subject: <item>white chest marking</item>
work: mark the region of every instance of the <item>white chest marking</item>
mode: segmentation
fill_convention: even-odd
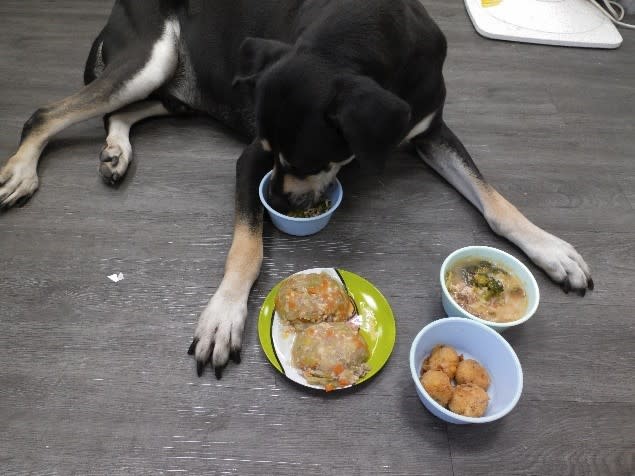
[[[424,118],[409,132],[404,140],[409,140],[426,131],[430,126],[437,112],[435,111]]]
[[[171,77],[176,68],[178,60],[178,44],[180,36],[180,23],[175,19],[171,18],[166,20],[163,32],[161,36],[153,46],[149,59],[143,67],[129,80],[124,85],[117,95],[126,99],[131,98],[138,99],[142,99],[165,83],[166,80]]]

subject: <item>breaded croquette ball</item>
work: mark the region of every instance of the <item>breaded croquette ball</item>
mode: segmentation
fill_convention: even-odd
[[[433,349],[430,355],[424,360],[423,367],[423,371],[426,372],[429,370],[443,370],[450,379],[454,378],[460,358],[454,348],[446,345],[436,345]]]
[[[447,374],[440,370],[431,370],[424,373],[420,380],[424,388],[429,395],[442,406],[446,407],[453,394],[453,387]]]
[[[488,405],[489,397],[486,391],[477,385],[471,384],[463,384],[457,386],[449,403],[449,409],[453,412],[464,416],[473,417],[480,417],[484,415]]]
[[[490,384],[490,378],[487,370],[476,361],[472,359],[467,359],[460,362],[458,365],[455,378],[457,384],[465,384],[472,383],[486,390],[487,390]]]

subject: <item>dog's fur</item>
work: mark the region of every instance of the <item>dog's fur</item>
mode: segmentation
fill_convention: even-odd
[[[266,171],[275,169],[268,195],[273,206],[282,211],[315,203],[343,165],[354,159],[379,169],[393,147],[409,140],[424,161],[457,188],[484,216],[494,231],[516,244],[568,292],[571,288],[582,294],[593,285],[588,266],[571,245],[532,224],[484,180],[464,147],[442,120],[445,91],[442,68],[446,53],[446,39],[418,0],[149,0],[145,1],[117,0],[107,24],[92,45],[85,71],[85,87],[74,95],[36,111],[25,125],[19,149],[0,171],[0,206],[7,207],[27,200],[38,188],[37,165],[42,151],[51,137],[68,125],[103,114],[108,134],[100,159],[100,175],[111,184],[122,179],[133,156],[128,136],[131,125],[144,118],[193,110],[208,113],[252,140],[238,160],[235,231],[223,279],[201,316],[190,351],[196,358],[198,375],[210,359],[218,377],[231,356],[238,362],[250,288],[261,270],[263,213],[256,190]]]

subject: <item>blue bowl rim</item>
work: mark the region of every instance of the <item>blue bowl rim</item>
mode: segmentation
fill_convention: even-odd
[[[281,213],[272,208],[267,202],[264,196],[263,189],[264,184],[270,177],[274,170],[270,171],[264,176],[259,185],[259,197],[261,202],[268,212],[280,218],[293,222],[308,222],[318,220],[330,215],[339,207],[343,197],[343,189],[339,180],[335,176],[335,180],[329,186],[335,185],[338,192],[336,201],[329,210],[317,216],[304,218],[305,217],[291,217]]]
[[[439,411],[451,419],[458,420],[467,423],[488,423],[499,419],[508,414],[517,404],[522,394],[523,386],[523,373],[521,364],[515,352],[509,343],[497,332],[486,325],[463,317],[448,317],[438,319],[428,324],[421,329],[412,342],[409,356],[411,375],[415,383],[427,398],[428,402]],[[503,344],[511,354],[513,360],[519,377],[517,386],[513,400],[497,413],[488,416],[480,417],[469,417],[457,414],[449,410],[442,406],[429,396],[420,381],[415,360],[415,349],[423,334],[432,328],[442,325],[448,322],[457,322],[457,321],[478,327],[490,333]]]
[[[522,324],[531,318],[537,310],[540,300],[540,291],[536,280],[533,274],[526,265],[514,256],[504,251],[494,247],[482,245],[473,245],[460,248],[454,251],[445,258],[440,268],[439,278],[442,292],[466,317],[489,327],[504,330]],[[448,264],[457,254],[467,252],[473,251],[476,257],[479,251],[484,249],[494,251],[494,252],[505,256],[511,260],[515,266],[526,272],[530,279],[530,284],[535,292],[535,300],[522,317],[514,321],[503,323],[488,321],[471,314],[457,303],[446,288],[445,281],[444,272]]]

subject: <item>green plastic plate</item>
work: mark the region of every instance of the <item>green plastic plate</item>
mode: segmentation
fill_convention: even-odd
[[[340,280],[349,294],[353,299],[357,308],[357,314],[353,319],[360,327],[360,333],[367,343],[370,351],[370,356],[367,363],[371,369],[355,384],[362,383],[375,375],[388,361],[394,346],[396,334],[396,326],[392,310],[386,299],[374,285],[359,275],[341,269],[331,268],[317,268],[303,271],[300,273],[321,272],[326,272]],[[293,338],[282,334],[279,317],[275,311],[275,298],[281,283],[280,281],[269,293],[265,299],[259,313],[258,330],[261,345],[267,358],[276,369],[292,380],[304,386],[316,388],[324,387],[308,384],[304,378],[291,364],[290,346]]]

